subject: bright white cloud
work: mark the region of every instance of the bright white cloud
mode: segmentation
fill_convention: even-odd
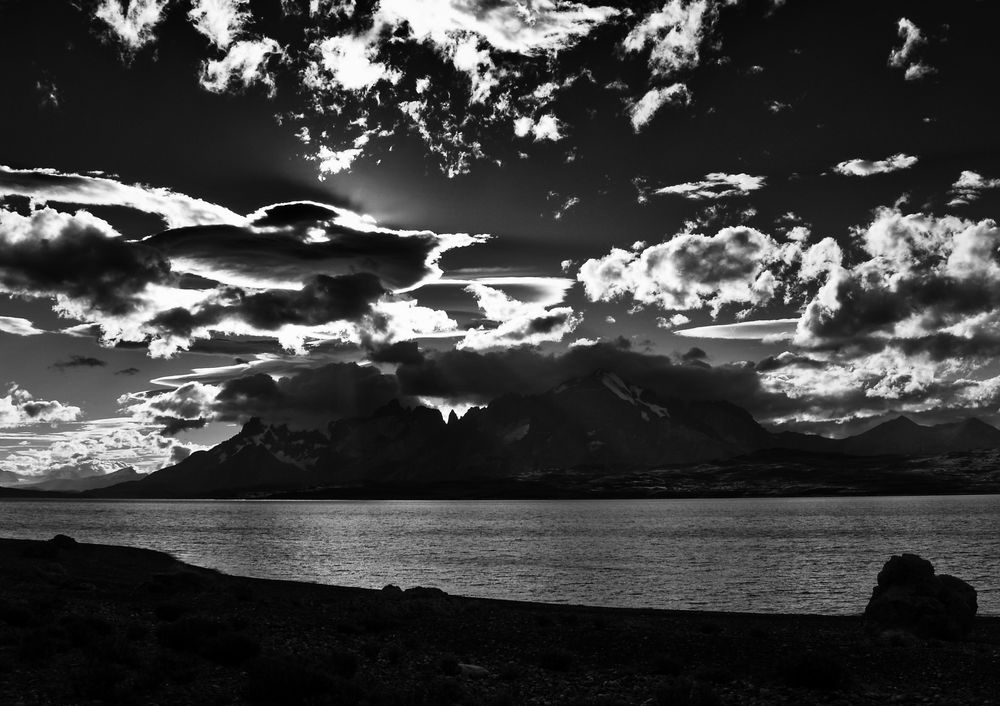
[[[687,311],[710,306],[715,316],[725,304],[762,305],[771,300],[779,283],[767,267],[780,260],[782,248],[769,236],[751,227],[724,228],[714,236],[686,233],[639,251],[631,251],[615,248],[606,256],[585,262],[577,275],[590,301],[611,301],[628,297],[641,305],[654,305],[666,310]]]
[[[676,83],[664,88],[653,88],[646,92],[640,99],[629,105],[628,112],[634,131],[638,132],[648,124],[661,107],[667,104],[686,104],[690,102],[690,94],[686,86],[681,83]]]
[[[56,202],[80,205],[123,206],[160,216],[172,228],[196,225],[225,224],[240,225],[246,222],[243,217],[221,206],[163,188],[124,184],[111,178],[60,172],[53,169],[35,169],[21,170],[0,166],[0,195],[15,195],[27,197],[38,203]]]
[[[224,92],[235,86],[246,88],[258,83],[265,85],[273,96],[275,88],[274,78],[266,67],[270,58],[283,56],[283,51],[276,41],[267,37],[255,40],[241,40],[229,46],[226,54],[222,59],[205,61],[202,66],[200,80],[202,86],[207,90],[218,93]]]
[[[915,156],[911,156],[902,153],[898,153],[881,160],[870,160],[858,158],[844,161],[835,165],[834,170],[840,174],[850,176],[867,176],[892,172],[912,167],[919,159]]]
[[[46,333],[46,331],[36,328],[31,321],[18,317],[0,316],[0,332],[21,336],[28,336]]]
[[[246,8],[250,0],[195,0],[188,15],[198,31],[204,35],[220,49],[226,50],[238,37],[242,33],[244,26],[250,19],[250,13]]]
[[[28,391],[15,383],[8,386],[7,395],[0,397],[0,428],[8,428],[40,424],[53,424],[74,421],[83,413],[79,407],[52,400],[38,400]]]
[[[696,66],[699,60],[699,51],[706,29],[711,24],[713,11],[709,0],[697,0],[686,2],[682,0],[668,0],[660,10],[651,13],[630,31],[622,43],[626,51],[635,53],[650,49],[649,66],[655,76],[668,76],[679,70]]]
[[[102,0],[95,10],[95,17],[103,21],[120,42],[128,49],[134,52],[154,40],[154,28],[162,20],[163,12],[169,0],[117,0]]]
[[[673,331],[676,335],[692,338],[733,340],[780,340],[792,338],[795,332],[798,319],[781,319],[738,322],[729,324],[712,325]]]
[[[658,188],[654,193],[661,194],[679,195],[693,200],[716,199],[744,195],[763,187],[765,183],[765,178],[760,176],[753,176],[745,173],[731,174],[717,172],[707,174],[703,180]]]
[[[1000,179],[992,178],[986,178],[974,171],[964,170],[951,188],[950,193],[952,198],[947,205],[952,206],[966,205],[978,199],[984,191],[1000,188]]]
[[[889,65],[896,68],[905,68],[905,80],[916,80],[935,72],[933,68],[914,59],[914,55],[918,48],[926,43],[926,39],[920,30],[913,22],[906,18],[901,18],[898,22],[898,35],[904,41],[901,47],[891,50],[888,61]]]
[[[543,302],[525,302],[514,299],[498,289],[477,283],[469,285],[468,289],[475,297],[485,317],[497,323],[496,327],[482,327],[467,332],[456,347],[462,349],[483,350],[560,341],[577,327],[582,319],[569,307],[547,307]]]

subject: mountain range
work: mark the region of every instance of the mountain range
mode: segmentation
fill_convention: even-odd
[[[902,416],[854,437],[838,439],[789,432],[774,434],[761,427],[746,410],[726,402],[669,399],[633,385],[612,372],[598,371],[537,395],[505,395],[460,417],[424,407],[406,408],[394,400],[368,417],[336,420],[325,430],[297,431],[251,419],[237,435],[206,451],[197,452],[177,464],[144,477],[89,492],[102,497],[161,497],[254,496],[295,493],[333,496],[358,488],[404,488],[521,483],[528,484],[560,473],[591,477],[622,477],[655,469],[723,463],[727,469],[739,458],[759,459],[764,451],[771,466],[791,454],[800,462],[802,455],[815,456],[820,467],[850,466],[852,456],[929,455],[1000,448],[1000,430],[976,419],[924,427]]]

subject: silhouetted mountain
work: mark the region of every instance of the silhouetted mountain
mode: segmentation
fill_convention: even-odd
[[[20,485],[27,477],[12,471],[0,469],[0,487],[14,487]]]
[[[41,482],[29,484],[22,484],[17,487],[28,488],[33,490],[71,492],[79,492],[104,488],[130,481],[138,480],[145,477],[130,467],[126,467],[114,472],[95,475],[86,475],[82,477],[51,477]]]
[[[974,418],[959,422],[927,426],[920,425],[905,416],[899,416],[856,436],[841,440],[839,449],[844,453],[863,456],[878,455],[898,455],[907,456],[936,454],[1000,448],[1000,430]]]
[[[631,384],[613,373],[598,371],[537,395],[505,395],[458,418],[453,412],[446,421],[438,411],[424,407],[406,408],[394,400],[367,417],[336,420],[323,431],[294,431],[282,426],[267,426],[254,418],[233,438],[142,479],[95,492],[103,496],[164,497],[248,495],[282,492],[322,492],[326,489],[364,486],[407,487],[434,484],[528,481],[570,471],[578,477],[613,477],[654,469],[723,461],[755,455],[751,465],[802,464],[800,457],[822,455],[828,467],[852,465],[844,454],[873,456],[927,454],[1000,447],[1000,431],[978,420],[924,427],[902,417],[850,438],[839,440],[804,434],[767,432],[744,409],[726,402],[685,401],[662,397]]]

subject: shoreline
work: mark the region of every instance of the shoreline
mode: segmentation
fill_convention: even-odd
[[[535,704],[802,703],[990,703],[1000,691],[1000,617],[977,617],[973,635],[961,642],[923,641],[908,636],[867,634],[859,615],[772,614],[606,607],[450,596],[435,588],[371,589],[233,576],[187,564],[153,550],[71,542],[0,539],[0,703],[266,703]]]

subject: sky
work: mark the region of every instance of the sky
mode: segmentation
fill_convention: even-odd
[[[976,416],[1000,423],[1000,233],[994,220],[1000,202],[1000,107],[994,90],[996,9],[984,1],[661,0],[620,4],[563,0],[0,0],[0,74],[4,90],[0,150],[0,469],[40,476],[69,465],[156,470],[233,434],[249,418],[319,429],[333,419],[369,414],[393,398],[460,412],[506,393],[534,394],[601,367],[671,397],[727,400],[744,407],[768,428],[845,436],[902,413],[929,424]]]

